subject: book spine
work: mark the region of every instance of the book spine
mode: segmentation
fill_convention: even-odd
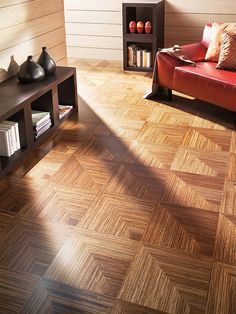
[[[7,131],[8,141],[10,149],[10,154],[13,155],[15,151],[14,148],[14,144],[13,140],[14,140],[12,128]]]
[[[3,156],[10,157],[11,155],[10,151],[10,147],[8,141],[7,131],[5,130],[0,130],[0,155]]]
[[[130,67],[134,66],[133,59],[133,50],[131,46],[128,46],[128,66]]]
[[[18,151],[21,147],[20,141],[19,130],[19,126],[17,122],[15,124],[15,129],[16,139],[16,143],[17,149]]]
[[[142,50],[142,63],[143,67],[147,67],[146,53],[146,50]]]
[[[146,54],[146,65],[149,69],[152,65],[151,59],[152,57],[151,51],[147,51],[145,52]]]
[[[12,142],[12,147],[14,152],[17,151],[17,144],[16,133],[15,124],[13,125],[12,126],[10,130],[11,132]]]
[[[141,51],[139,48],[137,51],[137,67],[142,67]]]

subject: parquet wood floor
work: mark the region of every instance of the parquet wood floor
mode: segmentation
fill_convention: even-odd
[[[0,313],[97,314],[236,314],[236,115],[194,99],[176,94],[172,103],[162,100],[146,100],[142,98],[152,82],[149,75],[122,71],[120,62],[70,59],[69,64],[78,68],[79,117],[72,116],[44,143],[28,155],[14,171],[0,181]]]

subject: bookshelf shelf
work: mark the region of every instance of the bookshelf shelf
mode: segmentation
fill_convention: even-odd
[[[152,72],[156,54],[159,48],[163,48],[164,44],[164,0],[160,0],[158,1],[150,1],[150,3],[142,3],[140,2],[136,3],[132,3],[126,2],[122,4],[123,30],[123,66],[124,70],[131,71]],[[130,66],[128,61],[129,57],[128,52],[128,47],[134,43],[140,50],[148,50],[151,54],[151,67],[134,66]],[[150,21],[152,26],[151,33],[149,34],[144,33],[140,34],[136,32],[137,33],[130,33],[129,24],[132,21],[136,21],[134,22],[143,21],[145,25],[145,21]]]
[[[7,120],[18,123],[21,148],[12,155],[10,157],[0,156],[0,177],[12,170],[21,159],[30,151],[47,139],[50,134],[67,118],[72,111],[78,112],[77,87],[76,78],[76,72],[75,68],[69,67],[57,67],[56,73],[53,75],[48,77],[43,81],[39,83],[23,84],[19,83],[16,77],[7,80],[0,84],[1,93],[0,94],[0,122]],[[32,110],[49,112],[52,125],[42,134],[35,140],[32,123]],[[68,114],[61,119],[59,119],[59,104],[69,104],[74,107]]]

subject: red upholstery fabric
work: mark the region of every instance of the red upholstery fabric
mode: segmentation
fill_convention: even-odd
[[[216,64],[213,62],[198,62],[196,67],[182,66],[176,67],[174,71],[173,82],[173,89],[178,91],[200,99],[214,104],[236,112],[236,72],[232,72],[221,70],[216,69]]]
[[[200,43],[195,43],[197,44],[192,44],[186,45],[181,47],[189,58],[190,60],[195,61],[202,61],[204,60],[207,49],[204,45]]]
[[[157,63],[158,75],[158,83],[162,86],[170,88],[168,89],[173,89],[173,84],[172,86],[173,80],[174,70],[177,65],[178,67],[181,63],[178,60],[173,58],[173,57],[166,55],[167,54],[158,53]]]

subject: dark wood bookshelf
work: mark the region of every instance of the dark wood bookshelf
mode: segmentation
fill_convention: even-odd
[[[123,66],[124,70],[131,71],[152,72],[156,54],[159,48],[164,48],[164,0],[154,2],[146,3],[122,3],[123,29]],[[150,52],[151,50],[152,58],[151,68],[144,67],[130,66],[128,64],[128,45],[135,44],[142,49],[148,49]],[[129,32],[129,24],[132,20],[136,22],[141,21],[145,22],[150,20],[152,27],[151,34],[138,34],[137,32],[133,34]]]
[[[47,139],[50,134],[74,111],[78,112],[77,84],[76,79],[76,72],[75,68],[69,67],[58,67],[54,75],[48,77],[43,81],[38,83],[24,84],[20,83],[15,76],[1,83],[0,84],[0,121],[8,120],[18,122],[20,135],[21,149],[17,151],[10,157],[0,156],[0,177],[12,170],[16,165],[27,153]],[[33,132],[31,109],[36,110],[50,112],[50,117],[52,122],[52,126],[35,140]],[[72,105],[73,109],[65,116],[61,120],[59,117],[59,105]]]

